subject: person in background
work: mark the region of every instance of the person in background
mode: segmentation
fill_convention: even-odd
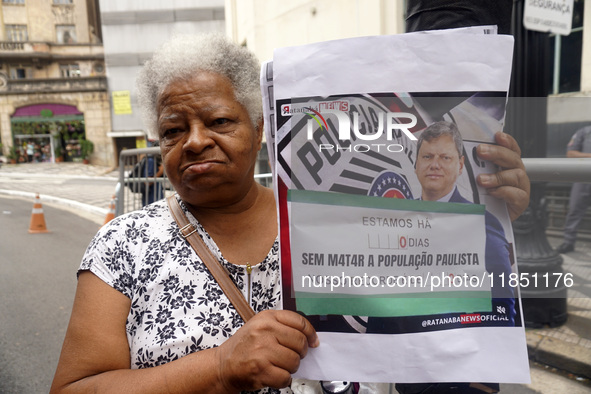
[[[31,163],[32,162],[33,162],[35,151],[35,146],[33,142],[32,141],[28,141],[26,145],[26,148],[27,162]]]
[[[584,183],[576,182],[572,184],[569,202],[569,207],[565,222],[563,239],[563,243],[556,248],[557,252],[562,254],[571,252],[575,250],[575,246],[578,228],[591,202],[591,183]],[[586,126],[576,131],[567,145],[567,157],[572,158],[591,158],[591,126]]]
[[[142,174],[147,180],[145,187],[140,189],[142,196],[142,204],[145,206],[164,198],[164,190],[162,182],[162,177],[164,173],[164,169],[161,161],[160,156],[148,155],[146,157],[146,161],[144,165],[144,174]],[[157,141],[148,141],[148,146],[157,146]]]

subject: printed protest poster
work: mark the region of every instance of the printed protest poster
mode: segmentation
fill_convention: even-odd
[[[494,141],[494,133],[503,129],[513,43],[511,36],[464,34],[457,31],[356,38],[278,49],[261,70],[266,129],[278,204],[284,307],[305,314],[319,332],[321,346],[310,350],[296,375],[308,379],[374,382],[529,382],[529,371],[518,289],[510,287],[510,276],[516,274],[511,224],[504,203],[487,195],[475,182],[477,174],[496,172],[494,166],[477,158],[476,146]]]

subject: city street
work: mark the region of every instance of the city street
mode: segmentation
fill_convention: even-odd
[[[62,165],[62,170],[71,171],[67,174],[60,174],[59,165],[48,163],[41,163],[30,166],[22,165],[11,168],[16,171],[24,169],[28,171],[12,173],[10,167],[0,168],[0,189],[32,193],[46,194],[58,198],[76,201],[98,208],[107,210],[112,196],[115,192],[118,174],[114,172],[109,173],[108,176],[96,176],[101,173],[93,166],[76,166]],[[39,171],[34,171],[36,165]]]
[[[65,210],[43,205],[44,215],[49,233],[28,234],[33,200],[0,196],[0,300],[0,317],[0,393],[47,393],[55,370],[71,309],[76,285],[76,271],[87,245],[100,226],[97,222],[86,219]]]

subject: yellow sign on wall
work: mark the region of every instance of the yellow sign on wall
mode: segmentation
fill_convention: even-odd
[[[127,91],[112,91],[112,103],[115,116],[116,115],[128,114],[132,114],[131,102],[130,95],[130,91],[126,90]]]
[[[136,148],[138,149],[142,148],[146,148],[147,146],[147,141],[145,137],[136,137]]]

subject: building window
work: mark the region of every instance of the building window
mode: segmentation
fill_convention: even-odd
[[[567,36],[563,36],[554,34],[550,35],[550,54],[551,60],[549,77],[551,78],[549,86],[549,94],[555,94],[580,91],[581,75],[582,48],[583,44],[583,22],[584,0],[574,0],[572,28],[571,33]]]
[[[80,77],[80,68],[78,64],[63,64],[61,65],[60,66],[60,72],[62,77],[65,78],[75,78]]]
[[[9,69],[9,75],[10,79],[23,79],[32,78],[32,67],[19,65],[14,65],[16,66],[10,66]]]
[[[53,4],[73,4],[73,0],[53,0]]]
[[[5,4],[24,4],[25,2],[25,0],[2,0],[2,3]]]
[[[6,35],[6,40],[13,42],[21,42],[28,41],[27,25],[7,24],[5,25]]]
[[[62,44],[72,44],[77,42],[76,37],[75,25],[56,25],[56,29],[57,43]]]
[[[99,74],[102,74],[104,71],[104,64],[100,62],[96,62],[93,67],[95,72]]]

